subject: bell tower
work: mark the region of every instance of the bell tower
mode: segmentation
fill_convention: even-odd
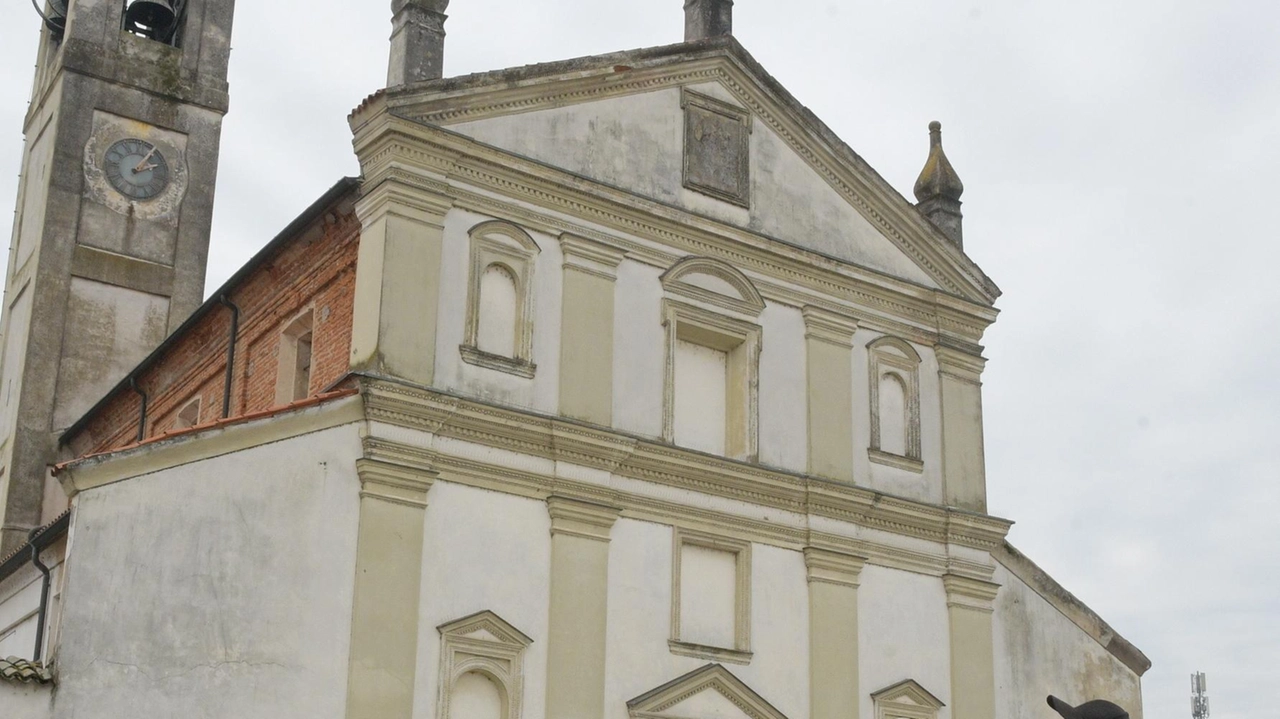
[[[41,0],[45,16],[30,107],[24,126],[25,144],[0,331],[0,556],[24,542],[30,530],[64,509],[66,500],[48,476],[60,430],[72,424],[200,305],[203,292],[222,120],[228,108],[227,74],[234,0]]]

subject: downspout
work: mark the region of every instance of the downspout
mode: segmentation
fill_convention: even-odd
[[[230,403],[234,371],[235,351],[238,335],[238,328],[240,316],[240,308],[231,301],[225,293],[219,297],[219,302],[231,310],[232,315],[224,384],[222,419],[228,418],[230,411]]]
[[[43,574],[40,603],[37,618],[37,627],[34,652],[32,661],[41,663],[47,615],[48,603],[51,581],[51,573],[49,567],[42,563],[40,559],[41,547],[34,541],[40,528],[36,528],[30,533],[29,538],[31,545],[31,563]]]
[[[137,436],[137,442],[140,443],[145,439],[145,430],[147,418],[148,404],[148,396],[146,392],[139,387],[136,377],[130,375],[129,380],[130,388],[140,396],[141,400],[141,408]]]

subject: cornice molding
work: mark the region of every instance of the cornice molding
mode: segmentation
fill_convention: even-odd
[[[818,294],[810,302],[792,300],[793,304],[821,304],[828,296],[855,302],[885,322],[896,322],[895,317],[910,318],[918,332],[945,337],[954,335],[957,342],[975,345],[998,312],[989,305],[929,289],[672,206],[664,205],[474,141],[449,131],[388,115],[383,132],[401,138],[391,149],[405,154],[413,166],[435,166],[448,175],[449,193],[458,206],[473,208],[553,232],[569,232],[625,249],[628,257],[666,269],[684,254],[714,257],[735,266],[782,281],[774,286],[790,294],[795,284]],[[948,314],[966,317],[964,322],[940,322],[939,297],[947,298]],[[671,254],[625,238],[626,234],[674,248]],[[549,215],[547,210],[582,219],[571,221]],[[463,184],[487,189],[487,193],[468,191]],[[545,209],[541,212],[518,204],[522,201]],[[758,289],[767,296],[766,287],[757,282]],[[606,229],[602,232],[585,226],[589,224]],[[368,168],[365,182],[373,182]]]
[[[626,257],[626,251],[595,240],[565,232],[561,234],[560,241],[563,258],[563,268],[581,271],[612,281],[616,280],[616,269]]]
[[[981,376],[986,364],[986,359],[977,354],[938,343],[934,348],[935,355],[937,359],[940,374],[973,384],[980,384]]]
[[[372,498],[396,504],[418,508],[425,508],[427,493],[438,475],[436,472],[374,459],[362,458],[356,461],[356,469],[362,488],[360,494],[361,498]]]
[[[853,348],[853,335],[858,327],[858,322],[855,318],[812,305],[806,305],[801,308],[806,330],[805,335],[807,339],[815,339],[848,348]]]
[[[605,542],[610,541],[610,530],[622,512],[620,508],[597,504],[563,496],[553,496],[546,499],[551,522],[551,535],[561,534]]]
[[[789,145],[820,176],[890,240],[949,291],[989,305],[1000,294],[997,288],[961,251],[949,245],[945,239],[905,198],[895,191],[842,142],[830,142],[809,126],[814,123],[796,113],[734,56],[725,54],[680,62],[679,66],[664,65],[630,69],[625,76],[599,70],[570,76],[539,77],[514,85],[424,96],[402,93],[393,100],[396,112],[421,123],[444,125],[669,88],[716,81]],[[466,94],[466,102],[458,102],[458,96]]]
[[[860,582],[860,573],[867,562],[867,558],[816,547],[805,547],[804,554],[807,572],[807,578],[810,583],[827,583],[856,589]]]
[[[743,502],[800,516],[810,515],[938,543],[953,544],[988,551],[1000,546],[1012,523],[1003,519],[886,495],[865,488],[708,455],[582,423],[495,406],[394,381],[364,375],[360,381],[368,418],[481,445],[602,470],[645,482]],[[553,495],[571,496],[669,523],[676,516],[733,525],[735,533],[768,539],[768,543],[803,548],[809,535],[802,529],[691,508],[609,488],[438,454],[430,461],[447,478],[461,475],[487,488],[541,498]],[[945,571],[945,550],[940,565],[919,557],[905,557],[906,564]],[[870,556],[855,543],[839,548],[861,556]]]
[[[994,608],[993,603],[999,592],[1000,585],[996,583],[954,574],[946,574],[942,578],[947,597],[947,607],[955,607],[990,613]]]

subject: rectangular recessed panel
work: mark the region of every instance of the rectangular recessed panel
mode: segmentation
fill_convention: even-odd
[[[725,454],[726,416],[727,353],[678,339],[675,353],[673,429],[675,441],[678,445],[716,454]]]
[[[731,649],[736,648],[736,621],[737,553],[693,545],[683,545],[681,549],[680,626],[678,639],[684,642]]]

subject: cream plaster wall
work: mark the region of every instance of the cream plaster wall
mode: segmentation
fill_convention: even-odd
[[[799,309],[769,302],[759,320],[764,328],[760,359],[759,422],[759,460],[763,464],[797,472],[805,472],[807,468],[807,389],[805,371],[805,324]]]
[[[357,426],[347,425],[134,478],[81,493],[76,502],[57,660],[60,674],[56,710],[58,716],[132,716],[142,707],[154,716],[221,717],[341,716],[344,710],[359,488],[352,459],[361,452]]]
[[[614,425],[619,430],[656,438],[662,434],[663,391],[665,350],[665,336],[661,321],[662,286],[659,280],[662,270],[633,261],[625,261],[619,266],[616,284],[615,313],[616,317],[613,391]]]
[[[671,614],[672,528],[662,525],[621,518],[613,527],[610,547],[608,640],[606,678],[606,719],[627,718],[625,702],[684,674],[717,660],[674,655],[668,646]],[[808,600],[805,568],[802,553],[756,544],[751,547],[752,577],[751,648],[753,656],[749,665],[725,663],[727,668],[790,718],[802,719],[808,715]]]
[[[52,716],[52,701],[53,691],[51,687],[27,685],[0,681],[0,706],[4,711],[4,719],[45,719]]]
[[[907,258],[765,124],[756,118],[751,135],[751,210],[747,210],[683,188],[683,116],[680,87],[593,101],[588,103],[458,123],[449,128],[491,145],[657,200],[914,282],[929,287],[938,286],[914,262]],[[699,84],[689,88],[737,104],[732,95],[715,84]]]
[[[491,402],[552,414],[558,411],[560,333],[561,253],[559,242],[552,236],[525,227],[541,250],[533,260],[533,321],[532,360],[537,367],[532,379],[463,362],[459,348],[465,341],[470,263],[470,230],[477,225],[496,218],[453,208],[445,217],[444,243],[442,251],[434,386]]]
[[[914,679],[946,704],[951,705],[949,631],[945,591],[939,578],[876,566],[866,566],[861,573],[859,595],[859,627],[860,689],[862,693],[860,717],[875,717],[871,694],[907,678]],[[939,719],[950,719],[949,707],[939,710]]]
[[[1091,699],[1106,698],[1125,708],[1133,719],[1142,719],[1140,680],[1107,650],[1012,573],[997,563],[994,581],[1003,585],[996,600],[993,625],[996,687],[996,719],[1021,719],[1041,712],[1047,695],[1052,694],[1075,705]]]
[[[489,609],[535,641],[524,652],[523,719],[538,719],[545,715],[545,702],[550,552],[550,520],[545,502],[452,484],[444,473],[428,493],[424,539],[417,683],[413,714],[416,719],[430,719],[436,716],[440,651],[438,626]]]

